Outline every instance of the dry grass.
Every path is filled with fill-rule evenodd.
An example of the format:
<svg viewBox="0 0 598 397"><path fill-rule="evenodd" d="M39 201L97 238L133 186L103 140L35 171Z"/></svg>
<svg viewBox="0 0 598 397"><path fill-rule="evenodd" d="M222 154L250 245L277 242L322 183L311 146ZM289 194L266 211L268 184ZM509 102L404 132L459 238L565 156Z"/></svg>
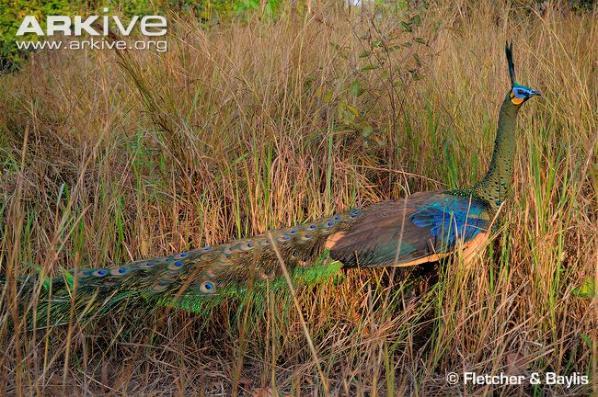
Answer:
<svg viewBox="0 0 598 397"><path fill-rule="evenodd" d="M0 297L0 394L188 394L225 395L258 391L295 395L328 392L339 395L589 395L592 386L527 386L523 387L449 386L444 379L447 371L522 374L535 371L590 375L596 368L596 321L592 298L579 287L594 280L596 268L597 31L596 12L576 13L551 5L541 11L526 6L441 3L419 12L422 23L409 33L399 25L417 13L387 14L376 18L318 5L314 16L286 13L276 22L254 19L204 29L189 17L171 17L168 53L131 53L141 79L135 83L110 51L37 53L22 73L0 77L0 270L10 280L36 269L52 274L64 268L113 264L249 235L319 217L353 205L362 205L420 190L470 185L485 172L491 152L498 109L509 83L502 51L506 38L514 41L519 81L544 91L543 99L527 103L521 114L513 196L504 213L501 231L482 258L413 272L349 271L344 283L299 290L297 297L320 363L315 363L296 311L288 299L269 295L264 308L226 303L208 319L164 309L119 311L93 324L29 330L19 316L15 283L3 287Z"/></svg>

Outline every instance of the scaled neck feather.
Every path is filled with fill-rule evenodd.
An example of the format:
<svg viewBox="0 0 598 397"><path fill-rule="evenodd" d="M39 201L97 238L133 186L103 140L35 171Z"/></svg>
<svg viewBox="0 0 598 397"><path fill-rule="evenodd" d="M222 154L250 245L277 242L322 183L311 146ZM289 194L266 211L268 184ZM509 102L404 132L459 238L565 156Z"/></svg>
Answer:
<svg viewBox="0 0 598 397"><path fill-rule="evenodd" d="M509 92L506 96L500 109L497 132L492 158L488 171L482 180L475 184L471 190L473 194L487 203L491 209L497 210L506 198L512 183L513 171L513 164L515 152L516 140L515 136L516 118L520 106L512 103Z"/></svg>

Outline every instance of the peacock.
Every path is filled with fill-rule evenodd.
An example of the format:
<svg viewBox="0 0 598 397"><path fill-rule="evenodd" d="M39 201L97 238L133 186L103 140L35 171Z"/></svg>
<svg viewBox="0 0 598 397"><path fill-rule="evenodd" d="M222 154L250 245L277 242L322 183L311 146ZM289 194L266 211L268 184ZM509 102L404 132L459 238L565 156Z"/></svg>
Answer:
<svg viewBox="0 0 598 397"><path fill-rule="evenodd" d="M341 268L360 267L407 267L440 260L462 249L466 258L486 243L491 233L493 221L507 196L512 177L516 138L515 132L517 115L523 103L541 92L516 83L512 44L507 43L505 49L511 85L501 105L494 149L489 169L481 181L469 188L421 192L396 201L384 201L362 209L355 208L315 222L273 231L257 236L229 242L214 247L208 246L163 257L141 260L117 267L86 269L43 280L38 277L22 284L42 285L52 305L75 305L82 311L108 309L124 299L153 299L161 304L193 312L201 311L207 302L220 302L225 299L242 296L251 289L285 287L291 280L308 284L336 274Z"/></svg>

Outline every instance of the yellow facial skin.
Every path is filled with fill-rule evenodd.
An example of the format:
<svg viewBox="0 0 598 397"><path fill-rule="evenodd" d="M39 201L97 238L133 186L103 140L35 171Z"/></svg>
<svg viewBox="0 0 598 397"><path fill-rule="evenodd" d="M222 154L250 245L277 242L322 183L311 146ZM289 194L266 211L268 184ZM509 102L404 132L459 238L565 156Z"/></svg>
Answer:
<svg viewBox="0 0 598 397"><path fill-rule="evenodd" d="M516 105L518 106L522 104L524 101L524 99L517 98L513 93L512 91L510 95L511 99L511 102Z"/></svg>

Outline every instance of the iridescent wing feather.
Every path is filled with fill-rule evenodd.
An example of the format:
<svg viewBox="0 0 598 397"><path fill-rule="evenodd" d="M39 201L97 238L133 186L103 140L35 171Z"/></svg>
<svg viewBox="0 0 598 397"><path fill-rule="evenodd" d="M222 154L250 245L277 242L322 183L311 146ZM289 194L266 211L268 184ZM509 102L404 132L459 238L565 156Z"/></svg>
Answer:
<svg viewBox="0 0 598 397"><path fill-rule="evenodd" d="M453 252L460 243L466 248L474 242L480 242L478 237L487 236L490 223L490 214L484 203L470 196L460 196L442 192L421 192L398 201L385 201L367 208L364 213L349 229L332 235L326 245L331 251L331 257L342 262L346 266L359 266L368 267L397 265L408 266L436 260Z"/></svg>

